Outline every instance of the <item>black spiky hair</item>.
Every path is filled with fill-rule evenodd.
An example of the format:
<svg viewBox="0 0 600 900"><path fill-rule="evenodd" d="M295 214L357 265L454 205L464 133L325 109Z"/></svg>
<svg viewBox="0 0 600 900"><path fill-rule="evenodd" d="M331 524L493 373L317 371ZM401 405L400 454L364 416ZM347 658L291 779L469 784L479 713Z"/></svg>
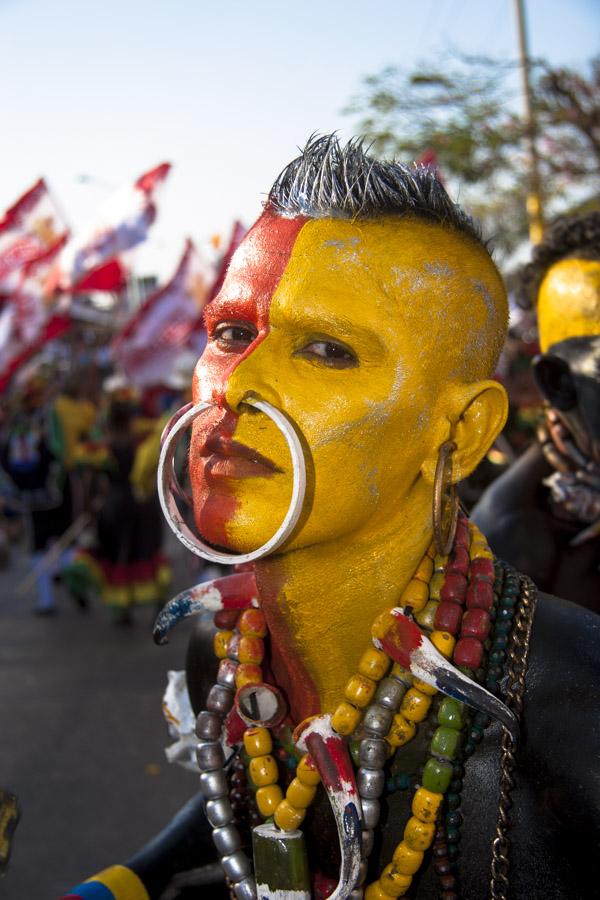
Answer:
<svg viewBox="0 0 600 900"><path fill-rule="evenodd" d="M483 244L479 226L458 205L453 202L431 168L419 164L406 165L391 161L378 160L369 154L362 138L352 139L343 147L336 134L311 136L300 155L286 166L274 183L269 193L267 205L282 217L305 216L312 218L375 219L385 216L414 216L456 230Z"/></svg>
<svg viewBox="0 0 600 900"><path fill-rule="evenodd" d="M563 216L557 219L545 233L541 242L533 248L531 262L522 267L519 273L519 280L517 286L517 299L521 307L527 309L535 306L539 289L544 278L550 268L559 261L573 257L600 260L600 211L594 211L588 214L571 217Z"/></svg>

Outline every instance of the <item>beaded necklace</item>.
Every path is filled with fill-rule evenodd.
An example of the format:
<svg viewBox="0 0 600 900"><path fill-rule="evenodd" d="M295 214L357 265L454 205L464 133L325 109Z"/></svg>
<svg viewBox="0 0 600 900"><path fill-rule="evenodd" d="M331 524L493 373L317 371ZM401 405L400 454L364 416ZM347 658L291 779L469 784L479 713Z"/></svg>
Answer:
<svg viewBox="0 0 600 900"><path fill-rule="evenodd" d="M474 751L489 720L479 712L472 717L461 702L444 696L435 705L435 724L428 755L413 796L410 817L391 859L375 881L364 888L368 862L380 813L380 799L386 787L385 764L412 740L429 713L438 689L416 678L381 650L371 645L363 654L330 721L334 732L349 742L357 769L356 780L363 813L362 862L356 883L350 895L354 900L384 900L405 895L431 844L444 900L454 900L459 896L456 863L461 816L460 807L464 762ZM398 605L411 613L437 649L465 673L497 693L515 604L519 595L519 577L495 561L486 541L476 526L460 516L453 547L448 557L438 557L432 544L402 594ZM216 613L215 653L220 660L217 681L209 693L206 710L198 716L200 780L217 850L235 896L248 900L256 895L249 860L241 849L241 839L233 823L233 810L227 798L228 787L220 738L225 715L249 719L241 698L259 689L273 691L273 709L277 708L277 690L263 682L262 664L267 626L259 608L248 608L241 612L228 610ZM246 727L241 736L247 762L247 779L255 791L256 809L248 813L251 828L261 816L283 835L295 836L316 794L321 778L310 753L302 754L284 796L272 739L282 734L275 714L272 722ZM383 613L372 625L375 639L385 630L390 613ZM235 789L243 779L242 764L238 760L232 781ZM306 883L297 896L310 897ZM236 706L232 714L233 690L237 690Z"/></svg>

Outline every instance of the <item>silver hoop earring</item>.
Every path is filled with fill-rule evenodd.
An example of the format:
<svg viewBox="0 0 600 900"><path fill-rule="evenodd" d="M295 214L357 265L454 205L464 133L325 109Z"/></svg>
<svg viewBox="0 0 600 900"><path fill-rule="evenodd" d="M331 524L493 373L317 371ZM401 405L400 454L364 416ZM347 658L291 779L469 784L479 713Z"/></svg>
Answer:
<svg viewBox="0 0 600 900"><path fill-rule="evenodd" d="M174 493L185 496L174 475L173 464L177 446L185 429L212 404L201 402L184 412L176 413L163 434L164 440L160 454L157 479L160 504L168 524L181 543L193 553L211 562L230 565L254 561L272 553L284 543L295 528L302 510L306 488L306 468L302 446L295 430L283 413L264 400L248 398L244 402L252 405L269 417L283 434L291 455L293 471L293 483L290 504L285 517L279 528L271 538L260 547L251 552L238 554L218 551L212 548L194 534L185 522L176 504Z"/></svg>
<svg viewBox="0 0 600 900"><path fill-rule="evenodd" d="M170 418L164 427L160 439L161 450L168 436L177 422L193 407L193 403L189 402L175 412ZM180 484L177 476L175 464L175 454L171 464L171 488L177 496L192 507L192 498L183 488Z"/></svg>

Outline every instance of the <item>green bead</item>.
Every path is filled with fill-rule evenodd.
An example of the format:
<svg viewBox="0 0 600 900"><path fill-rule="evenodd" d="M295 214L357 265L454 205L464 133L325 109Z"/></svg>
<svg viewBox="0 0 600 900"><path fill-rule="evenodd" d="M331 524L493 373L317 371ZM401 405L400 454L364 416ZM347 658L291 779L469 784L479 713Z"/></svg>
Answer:
<svg viewBox="0 0 600 900"><path fill-rule="evenodd" d="M459 842L460 836L460 832L458 828L453 827L449 827L446 831L446 837L449 844L455 844Z"/></svg>
<svg viewBox="0 0 600 900"><path fill-rule="evenodd" d="M352 740L349 745L350 753L353 762L356 768L360 768L360 741L356 740Z"/></svg>
<svg viewBox="0 0 600 900"><path fill-rule="evenodd" d="M512 621L513 616L515 611L511 608L502 606L498 613L498 622Z"/></svg>
<svg viewBox="0 0 600 900"><path fill-rule="evenodd" d="M463 704L452 698L444 698L439 707L437 718L439 725L458 730L462 728L463 723L462 714Z"/></svg>
<svg viewBox="0 0 600 900"><path fill-rule="evenodd" d="M490 717L485 713L481 712L477 712L474 719L474 725L486 729L490 725L491 721Z"/></svg>
<svg viewBox="0 0 600 900"><path fill-rule="evenodd" d="M510 630L511 626L511 622L503 621L498 621L495 625L496 633L499 635L507 635Z"/></svg>
<svg viewBox="0 0 600 900"><path fill-rule="evenodd" d="M447 828L460 828L463 822L463 818L461 813L457 811L447 813L445 823Z"/></svg>
<svg viewBox="0 0 600 900"><path fill-rule="evenodd" d="M508 641L506 635L495 635L493 643L494 648L499 649L503 649L507 647Z"/></svg>
<svg viewBox="0 0 600 900"><path fill-rule="evenodd" d="M449 785L452 778L452 766L449 762L438 760L434 758L429 758L424 768L421 784L425 788L430 791L437 793L445 793Z"/></svg>
<svg viewBox="0 0 600 900"><path fill-rule="evenodd" d="M460 732L454 728L450 727L438 727L433 736L431 744L431 752L446 759L452 759L456 754L460 739Z"/></svg>
<svg viewBox="0 0 600 900"><path fill-rule="evenodd" d="M447 803L450 810L454 810L459 808L461 803L461 798L459 794L452 792L446 794Z"/></svg>
<svg viewBox="0 0 600 900"><path fill-rule="evenodd" d="M483 735L483 730L475 726L469 731L469 740L477 744L482 741Z"/></svg>

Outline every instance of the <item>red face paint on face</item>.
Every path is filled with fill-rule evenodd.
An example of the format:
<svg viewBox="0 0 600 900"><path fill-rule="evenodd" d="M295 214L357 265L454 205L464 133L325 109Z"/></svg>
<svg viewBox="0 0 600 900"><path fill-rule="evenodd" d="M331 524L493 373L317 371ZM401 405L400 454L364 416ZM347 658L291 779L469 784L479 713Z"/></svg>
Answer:
<svg viewBox="0 0 600 900"><path fill-rule="evenodd" d="M238 365L264 340L269 331L269 312L271 301L290 258L297 235L307 220L303 218L283 219L267 209L253 227L234 256L220 293L204 312L209 340L196 368L193 383L193 403L203 401L215 404L214 408L199 417L193 425L189 462L196 525L201 535L216 545L226 546L226 524L235 511L237 501L227 486L228 479L239 477L266 477L276 471L269 460L233 440L238 415L227 407L225 397L229 378Z"/></svg>

